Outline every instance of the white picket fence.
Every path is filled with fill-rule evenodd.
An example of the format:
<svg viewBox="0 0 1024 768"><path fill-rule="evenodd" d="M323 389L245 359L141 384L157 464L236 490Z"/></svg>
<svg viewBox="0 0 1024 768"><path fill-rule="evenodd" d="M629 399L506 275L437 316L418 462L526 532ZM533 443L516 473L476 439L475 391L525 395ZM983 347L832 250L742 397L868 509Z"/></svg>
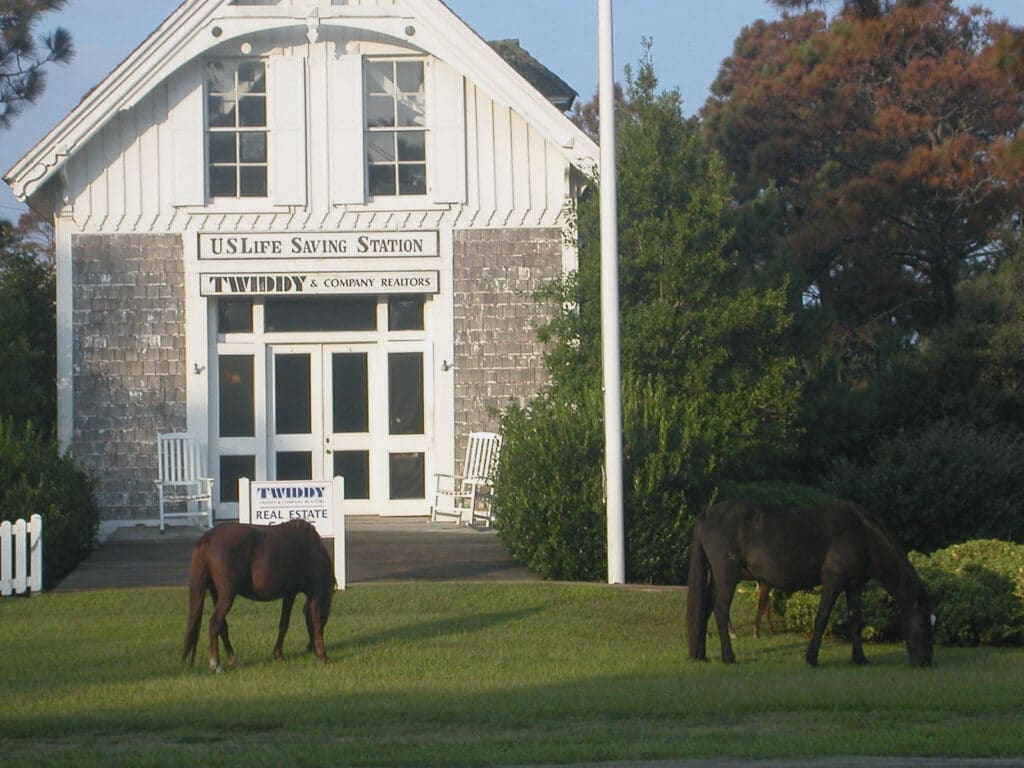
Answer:
<svg viewBox="0 0 1024 768"><path fill-rule="evenodd" d="M0 596L7 596L24 593L30 590L37 593L42 591L42 517L34 513L27 522L21 518L13 523L6 521L0 523Z"/></svg>

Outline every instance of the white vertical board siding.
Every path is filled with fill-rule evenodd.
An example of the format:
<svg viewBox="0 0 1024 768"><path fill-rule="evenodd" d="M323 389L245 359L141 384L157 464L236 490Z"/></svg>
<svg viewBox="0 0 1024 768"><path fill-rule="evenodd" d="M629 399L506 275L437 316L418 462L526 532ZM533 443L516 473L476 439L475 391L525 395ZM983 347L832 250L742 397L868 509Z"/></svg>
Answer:
<svg viewBox="0 0 1024 768"><path fill-rule="evenodd" d="M431 151L428 157L428 181L431 200L436 203L464 203L466 199L466 133L464 77L442 60L434 59L428 62L430 85L427 94L430 114L429 137Z"/></svg>
<svg viewBox="0 0 1024 768"><path fill-rule="evenodd" d="M142 151L138 125L142 112L137 109L123 113L121 123L122 146L124 146L124 202L122 214L122 227L131 230L135 229L141 217L142 203L140 188Z"/></svg>
<svg viewBox="0 0 1024 768"><path fill-rule="evenodd" d="M568 194L569 164L563 153L519 114L493 100L479 88L469 85L466 92L467 170L467 208L463 213L461 225L492 226L559 225L565 199Z"/></svg>
<svg viewBox="0 0 1024 768"><path fill-rule="evenodd" d="M140 176L137 181L141 203L140 217L137 228L145 229L159 216L161 201L161 191L163 187L160 160L161 135L159 125L166 114L166 86L161 86L142 101L135 110L139 115L137 126L140 133L141 156L140 161Z"/></svg>
<svg viewBox="0 0 1024 768"><path fill-rule="evenodd" d="M480 212L489 214L495 210L497 198L496 191L496 176L494 110L493 102L477 89L475 127L477 132L469 140L476 146L477 174L476 184L479 194L477 204Z"/></svg>
<svg viewBox="0 0 1024 768"><path fill-rule="evenodd" d="M519 114L510 111L510 140L509 147L511 158L512 209L518 211L525 211L532 210L535 202L531 197L530 174L529 131L527 124Z"/></svg>
<svg viewBox="0 0 1024 768"><path fill-rule="evenodd" d="M364 203L366 195L364 136L364 128L362 57L357 54L343 54L331 60L329 70L329 112L331 125L329 154L331 171L330 188L331 204Z"/></svg>
<svg viewBox="0 0 1024 768"><path fill-rule="evenodd" d="M205 204L205 168L204 93L201 61L195 60L187 64L170 77L168 109L172 140L171 153L173 159L172 204L176 206L197 206Z"/></svg>
<svg viewBox="0 0 1024 768"><path fill-rule="evenodd" d="M499 218L495 223L503 225L514 210L514 162L512 143L512 110L495 102L491 102L493 118L493 131L495 212Z"/></svg>
<svg viewBox="0 0 1024 768"><path fill-rule="evenodd" d="M271 103L271 119L269 127L269 153L270 197L276 205L305 205L307 200L306 83L305 61L297 57L272 57L268 63L269 96Z"/></svg>

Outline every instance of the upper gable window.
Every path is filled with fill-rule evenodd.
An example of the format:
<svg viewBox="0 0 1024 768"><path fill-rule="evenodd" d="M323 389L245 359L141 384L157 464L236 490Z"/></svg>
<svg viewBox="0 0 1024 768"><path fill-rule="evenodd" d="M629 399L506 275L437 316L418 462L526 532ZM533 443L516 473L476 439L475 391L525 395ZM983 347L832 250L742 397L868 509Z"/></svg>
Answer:
<svg viewBox="0 0 1024 768"><path fill-rule="evenodd" d="M365 82L368 178L370 194L374 196L425 195L427 190L426 167L426 116L423 60L369 60L365 68Z"/></svg>
<svg viewBox="0 0 1024 768"><path fill-rule="evenodd" d="M268 152L266 66L262 60L219 60L207 64L207 102L208 180L210 197L244 198L249 197L266 197L268 193Z"/></svg>

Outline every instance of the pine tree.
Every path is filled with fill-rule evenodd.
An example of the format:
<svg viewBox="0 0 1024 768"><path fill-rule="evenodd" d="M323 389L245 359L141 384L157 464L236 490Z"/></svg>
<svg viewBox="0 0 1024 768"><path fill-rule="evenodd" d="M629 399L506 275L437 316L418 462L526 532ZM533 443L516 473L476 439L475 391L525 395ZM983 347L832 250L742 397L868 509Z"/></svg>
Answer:
<svg viewBox="0 0 1024 768"><path fill-rule="evenodd" d="M59 27L49 34L37 36L34 29L42 14L63 9L68 0L0 0L0 128L7 128L22 111L26 105L35 103L44 91L46 82L45 65L52 63L68 64L75 55L70 34L64 29Z"/></svg>

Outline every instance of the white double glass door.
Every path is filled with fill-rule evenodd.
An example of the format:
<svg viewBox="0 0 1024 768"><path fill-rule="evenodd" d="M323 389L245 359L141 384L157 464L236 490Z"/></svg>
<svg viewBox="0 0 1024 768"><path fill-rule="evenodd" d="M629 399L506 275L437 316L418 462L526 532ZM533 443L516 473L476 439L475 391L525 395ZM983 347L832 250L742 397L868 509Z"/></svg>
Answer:
<svg viewBox="0 0 1024 768"><path fill-rule="evenodd" d="M268 346L267 437L267 476L273 479L327 479L338 475L345 479L346 511L350 514L413 515L426 513L426 481L432 438L426 371L430 370L423 342L385 344L276 344Z"/></svg>

